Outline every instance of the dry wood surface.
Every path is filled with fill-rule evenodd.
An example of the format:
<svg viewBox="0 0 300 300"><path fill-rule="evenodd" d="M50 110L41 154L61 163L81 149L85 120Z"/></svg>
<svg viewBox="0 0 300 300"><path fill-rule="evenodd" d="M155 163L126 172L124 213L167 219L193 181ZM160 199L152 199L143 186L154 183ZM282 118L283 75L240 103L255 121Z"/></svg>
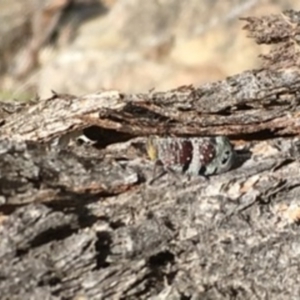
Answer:
<svg viewBox="0 0 300 300"><path fill-rule="evenodd" d="M26 104L0 103L0 299L227 299L299 299L300 219L300 139L300 71L299 66L300 12L288 11L280 15L273 15L257 18L244 18L245 28L257 43L270 44L270 53L262 57L263 64L260 70L250 70L224 80L198 87L186 86L165 92L152 91L133 95L123 94L119 91L104 91L80 97L56 93L49 99L38 99ZM145 156L145 139L152 134L167 136L194 136L227 135L235 145L239 158L231 171L207 179L167 174L152 182L154 164Z"/></svg>

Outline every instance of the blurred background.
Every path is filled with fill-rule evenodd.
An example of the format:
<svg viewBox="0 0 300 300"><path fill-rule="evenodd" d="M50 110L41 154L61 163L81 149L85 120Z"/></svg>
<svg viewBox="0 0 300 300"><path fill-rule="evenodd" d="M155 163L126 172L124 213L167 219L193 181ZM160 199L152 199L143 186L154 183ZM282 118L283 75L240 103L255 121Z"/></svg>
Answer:
<svg viewBox="0 0 300 300"><path fill-rule="evenodd" d="M0 101L13 100L25 101L38 95L42 98L51 97L51 90L61 93L70 93L78 96L99 91L103 89L116 89L128 93L146 92L151 89L164 90L175 88L181 85L190 84L198 85L221 79L248 69L259 67L258 55L268 50L265 46L258 46L247 36L247 32L242 29L245 24L239 17L258 16L280 12L286 9L300 10L300 0L24 0L20 1L0 0Z"/></svg>

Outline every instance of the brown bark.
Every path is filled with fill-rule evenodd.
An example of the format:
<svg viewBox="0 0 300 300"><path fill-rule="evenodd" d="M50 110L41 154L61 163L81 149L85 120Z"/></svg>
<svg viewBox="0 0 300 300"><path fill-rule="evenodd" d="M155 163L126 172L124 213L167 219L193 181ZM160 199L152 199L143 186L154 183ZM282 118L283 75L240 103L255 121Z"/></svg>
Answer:
<svg viewBox="0 0 300 300"><path fill-rule="evenodd" d="M299 91L300 83L297 42L298 13L288 12L284 15L247 19L247 28L258 43L277 43L276 49L263 59L270 64L259 70L249 71L222 81L200 87L183 87L167 92L153 92L137 95L124 95L116 91L108 91L82 97L55 94L52 98L25 106L8 107L3 104L0 108L2 124L0 146L0 212L0 283L1 299L284 299L299 299L299 256L300 236L297 224L300 219L299 191L300 184L299 137ZM150 184L153 174L153 165L144 155L145 136L153 133L163 135L229 135L235 142L240 158L233 171L207 179L167 174ZM97 142L97 147L65 142L81 132ZM278 55L282 49L293 55Z"/></svg>

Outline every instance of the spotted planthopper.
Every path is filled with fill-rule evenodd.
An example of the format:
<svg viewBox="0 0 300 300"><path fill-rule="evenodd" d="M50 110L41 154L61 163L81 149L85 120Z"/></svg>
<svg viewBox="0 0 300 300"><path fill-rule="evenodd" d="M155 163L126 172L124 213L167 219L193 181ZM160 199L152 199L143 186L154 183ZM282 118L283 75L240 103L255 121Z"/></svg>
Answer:
<svg viewBox="0 0 300 300"><path fill-rule="evenodd" d="M228 138L224 136L208 137L195 137L189 138L167 137L150 136L147 142L147 151L150 158L155 161L158 161L166 168L176 172L186 173L192 175L201 175L206 176L223 173L231 169L236 159L236 153Z"/></svg>

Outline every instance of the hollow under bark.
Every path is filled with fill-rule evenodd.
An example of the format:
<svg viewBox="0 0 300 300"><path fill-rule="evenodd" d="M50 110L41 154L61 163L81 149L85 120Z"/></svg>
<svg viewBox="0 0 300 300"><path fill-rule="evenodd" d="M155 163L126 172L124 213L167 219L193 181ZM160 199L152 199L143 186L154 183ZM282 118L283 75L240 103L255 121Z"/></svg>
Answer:
<svg viewBox="0 0 300 300"><path fill-rule="evenodd" d="M300 215L299 106L300 83L298 34L300 23L300 12L289 11L281 15L274 15L257 18L245 18L246 28L257 43L275 44L270 54L263 57L263 67L259 70L251 70L224 80L199 87L185 86L166 92L152 92L136 95L124 95L117 90L79 97L54 93L52 98L24 105L2 103L0 107L1 132L0 149L0 299L267 299L298 299L300 295L299 258L300 234L298 226ZM241 159L230 172L207 179L167 174L149 184L153 174L153 164L145 156L145 139L149 134L186 136L227 135L233 141ZM95 145L73 143L73 138L81 134L95 141Z"/></svg>

